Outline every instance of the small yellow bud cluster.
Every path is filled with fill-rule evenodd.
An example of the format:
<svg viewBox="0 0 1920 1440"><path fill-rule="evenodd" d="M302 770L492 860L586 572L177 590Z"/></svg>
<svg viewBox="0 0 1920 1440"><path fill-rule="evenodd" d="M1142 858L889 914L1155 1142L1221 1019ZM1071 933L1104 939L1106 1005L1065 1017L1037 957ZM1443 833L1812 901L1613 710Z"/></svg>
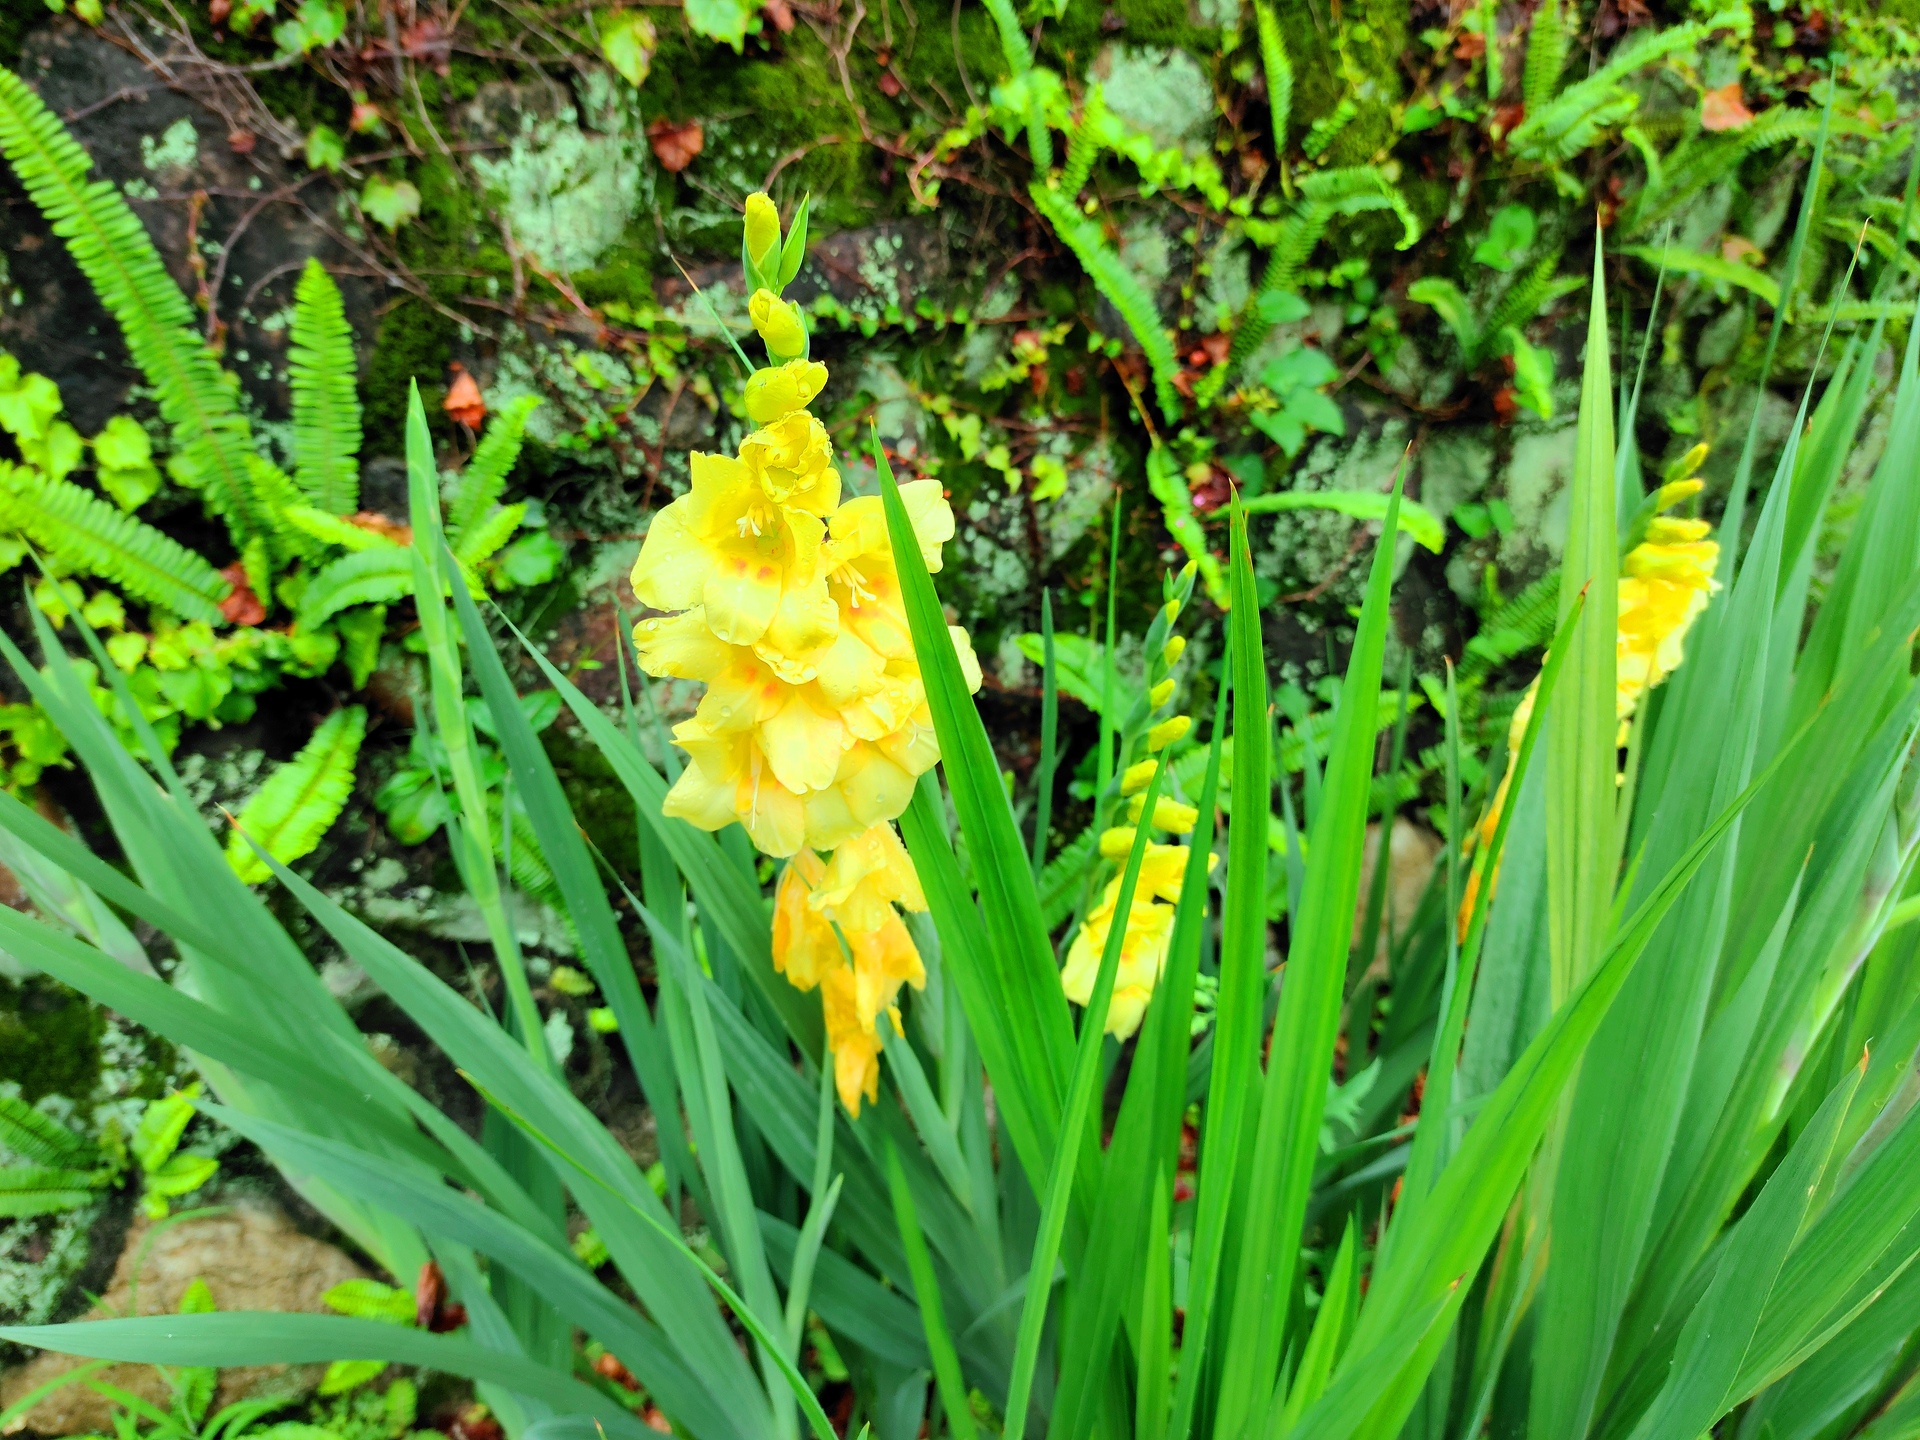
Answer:
<svg viewBox="0 0 1920 1440"><path fill-rule="evenodd" d="M1117 792L1128 801L1128 824L1108 828L1099 836L1098 849L1103 858L1122 865L1130 854L1145 813L1145 793L1161 763L1154 757L1189 733L1192 719L1184 714L1155 717L1171 703L1176 686L1170 671L1185 649L1185 638L1168 632L1192 592L1195 570L1191 563L1176 577L1168 577L1167 598L1148 630L1149 690L1121 731L1121 756L1143 739L1146 755L1121 769ZM1148 843L1136 889L1127 917L1106 1031L1122 1041L1137 1031L1167 958L1174 912L1190 856L1185 845ZM1090 999L1118 904L1121 879L1115 875L1076 935L1061 974L1064 994L1081 1006ZM1196 808L1162 793L1145 822L1150 829L1184 836L1192 831L1199 817ZM1208 855L1209 870L1218 857Z"/></svg>
<svg viewBox="0 0 1920 1440"><path fill-rule="evenodd" d="M694 715L672 732L691 760L668 794L662 812L711 831L738 821L763 853L794 859L781 883L784 919L775 925L775 960L802 990L821 986L841 1097L852 1111L877 1083L877 1020L904 982L921 984L919 959L890 902L923 908L910 862L890 828L939 754L880 496L844 499L827 429L806 409L826 385L827 368L809 359L802 312L777 293L797 269L804 244L804 207L785 243L772 200L756 194L748 199L742 262L754 292L748 311L774 362L749 376L743 401L752 429L733 456L693 453L690 491L654 516L631 576L636 597L658 614L635 627L636 652L647 673L705 682L707 689ZM923 560L934 571L955 521L937 481L917 481L899 487ZM980 673L964 629L948 627L971 688L978 689ZM845 934L855 960L825 963L840 952L833 925ZM888 903L870 902L869 892L883 874Z"/></svg>
<svg viewBox="0 0 1920 1440"><path fill-rule="evenodd" d="M1683 660L1685 635L1720 587L1715 577L1719 549L1705 520L1668 517L1666 510L1701 493L1704 483L1693 475L1708 455L1708 446L1699 443L1667 470L1666 482L1650 497L1642 513L1650 513L1642 539L1623 556L1617 594L1616 685L1617 745L1627 744L1630 720L1644 694L1664 681ZM1506 802L1512 771L1512 761L1473 837L1476 844L1490 844ZM1517 756L1533 711L1538 677L1525 693L1509 724L1508 756ZM1463 936L1476 899L1480 871L1476 868L1469 876L1456 922Z"/></svg>

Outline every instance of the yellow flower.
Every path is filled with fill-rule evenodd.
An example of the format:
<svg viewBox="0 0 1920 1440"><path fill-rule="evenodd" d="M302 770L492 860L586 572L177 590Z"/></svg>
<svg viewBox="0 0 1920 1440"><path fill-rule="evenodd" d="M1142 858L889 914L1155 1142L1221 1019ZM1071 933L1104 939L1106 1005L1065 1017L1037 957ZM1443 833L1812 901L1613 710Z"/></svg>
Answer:
<svg viewBox="0 0 1920 1440"><path fill-rule="evenodd" d="M757 848L769 855L784 858L799 850L808 832L802 798L779 783L773 774L754 730L711 733L696 719L680 723L673 731L676 743L687 752L690 762L665 798L661 813L685 819L703 830L717 830L738 820Z"/></svg>
<svg viewBox="0 0 1920 1440"><path fill-rule="evenodd" d="M1657 517L1648 524L1646 539L1625 556L1618 588L1619 606L1616 651L1616 710L1621 723L1629 719L1646 691L1661 683L1684 659L1684 638L1718 586L1714 578L1719 552L1705 521Z"/></svg>
<svg viewBox="0 0 1920 1440"><path fill-rule="evenodd" d="M812 851L802 848L787 864L776 887L772 939L772 956L776 970L786 975L790 983L802 991L812 990L830 969L845 962L831 923L809 903L812 891L824 874L824 865Z"/></svg>
<svg viewBox="0 0 1920 1440"><path fill-rule="evenodd" d="M795 508L826 521L840 503L840 475L830 462L832 457L830 437L816 417L802 410L779 417L748 434L741 444L740 459L764 494L776 504Z"/></svg>
<svg viewBox="0 0 1920 1440"><path fill-rule="evenodd" d="M1175 909L1137 891L1126 921L1105 1030L1119 1040L1126 1040L1137 1030L1166 961ZM1091 912L1076 935L1061 973L1062 990L1070 1001L1083 1006L1090 1001L1114 916L1119 880L1110 883L1103 902Z"/></svg>
<svg viewBox="0 0 1920 1440"><path fill-rule="evenodd" d="M746 251L756 268L764 272L770 269L776 260L781 240L781 224L777 208L765 192L755 192L747 197L745 204L744 238Z"/></svg>
<svg viewBox="0 0 1920 1440"><path fill-rule="evenodd" d="M1107 828L1101 834L1098 841L1098 849L1101 857L1111 859L1124 859L1130 852L1136 837L1136 831L1133 826Z"/></svg>
<svg viewBox="0 0 1920 1440"><path fill-rule="evenodd" d="M861 1012L856 976L850 968L843 966L827 973L821 985L827 1040L834 1061L836 1088L841 1102L855 1120L859 1116L862 1100L877 1101L881 1039L876 1025Z"/></svg>
<svg viewBox="0 0 1920 1440"><path fill-rule="evenodd" d="M748 418L757 424L764 424L803 409L819 394L827 379L826 367L818 362L797 359L778 366L756 370L746 382L744 402Z"/></svg>
<svg viewBox="0 0 1920 1440"><path fill-rule="evenodd" d="M1175 687L1175 681L1170 677L1151 687L1149 694L1150 707L1156 709L1166 704L1172 698Z"/></svg>
<svg viewBox="0 0 1920 1440"><path fill-rule="evenodd" d="M1123 796L1129 796L1145 789L1158 769L1158 761L1146 759L1129 766L1121 775L1121 792Z"/></svg>
<svg viewBox="0 0 1920 1440"><path fill-rule="evenodd" d="M1163 650L1163 655L1167 665L1171 666L1177 662L1186 649L1186 637L1177 634L1169 638Z"/></svg>
<svg viewBox="0 0 1920 1440"><path fill-rule="evenodd" d="M749 317L771 356L779 360L795 359L805 355L808 342L804 320L797 306L781 299L768 289L761 288L750 297L748 309Z"/></svg>
<svg viewBox="0 0 1920 1440"><path fill-rule="evenodd" d="M802 508L775 502L739 459L696 452L691 458L692 488L655 515L630 579L637 598L650 608L675 611L704 606L706 625L718 639L734 645L755 645L780 621L771 643L780 650L816 648L831 640L836 621L819 564L825 528L819 517Z"/></svg>
<svg viewBox="0 0 1920 1440"><path fill-rule="evenodd" d="M810 900L814 909L829 916L849 932L876 932L893 913L895 903L913 911L924 911L927 905L911 860L890 823L879 823L837 847Z"/></svg>

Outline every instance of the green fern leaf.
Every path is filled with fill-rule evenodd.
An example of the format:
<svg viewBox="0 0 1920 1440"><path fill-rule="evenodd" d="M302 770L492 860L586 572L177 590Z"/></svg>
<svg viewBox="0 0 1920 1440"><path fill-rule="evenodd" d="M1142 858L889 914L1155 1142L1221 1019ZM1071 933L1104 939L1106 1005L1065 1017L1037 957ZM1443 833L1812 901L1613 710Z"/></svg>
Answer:
<svg viewBox="0 0 1920 1440"><path fill-rule="evenodd" d="M408 547L392 546L345 554L329 564L312 579L300 603L300 623L304 629L314 629L339 610L351 605L388 603L412 593L412 564Z"/></svg>
<svg viewBox="0 0 1920 1440"><path fill-rule="evenodd" d="M360 551L398 547L395 541L380 532L358 526L334 514L307 505L295 505L287 508L280 516L287 526L323 544L352 551Z"/></svg>
<svg viewBox="0 0 1920 1440"><path fill-rule="evenodd" d="M0 1168L0 1220L29 1218L73 1210L95 1199L108 1180L105 1174L36 1166Z"/></svg>
<svg viewBox="0 0 1920 1440"><path fill-rule="evenodd" d="M1100 122L1106 111L1104 87L1095 83L1088 88L1079 122L1072 127L1069 137L1067 160L1060 184L1062 192L1070 197L1077 197L1089 178L1091 168L1100 151Z"/></svg>
<svg viewBox="0 0 1920 1440"><path fill-rule="evenodd" d="M1653 268L1698 275L1711 282L1742 288L1759 297L1774 309L1780 302L1779 283L1762 269L1715 254L1694 251L1676 246L1622 246L1615 252L1639 259Z"/></svg>
<svg viewBox="0 0 1920 1440"><path fill-rule="evenodd" d="M172 429L175 452L168 468L177 481L201 490L208 507L227 521L238 549L270 529L258 507L247 466L252 450L251 428L236 402L237 381L222 369L197 332L191 306L166 271L142 223L109 182L87 179L92 160L21 78L0 67L0 151L121 328L132 359L153 387L162 414Z"/></svg>
<svg viewBox="0 0 1920 1440"><path fill-rule="evenodd" d="M1272 124L1273 144L1276 158L1285 158L1291 116L1294 71L1278 20L1272 6L1264 0L1256 0L1255 10L1259 43L1267 85Z"/></svg>
<svg viewBox="0 0 1920 1440"><path fill-rule="evenodd" d="M1490 313L1482 337L1483 346L1489 345L1508 328L1524 326L1531 321L1559 294L1569 289L1581 288L1583 282L1572 278L1557 278L1562 253L1556 249L1539 259L1526 274L1512 284Z"/></svg>
<svg viewBox="0 0 1920 1440"><path fill-rule="evenodd" d="M1156 399L1162 414L1170 418L1181 413L1172 382L1179 368L1172 340L1163 323L1151 294L1106 241L1099 230L1063 192L1036 181L1029 189L1036 206L1076 257L1099 292L1113 304L1144 352L1155 384Z"/></svg>
<svg viewBox="0 0 1920 1440"><path fill-rule="evenodd" d="M68 1168L94 1165L99 1157L93 1144L15 1096L0 1094L0 1145L26 1160L42 1166Z"/></svg>
<svg viewBox="0 0 1920 1440"><path fill-rule="evenodd" d="M242 879L252 884L267 879L272 872L248 842L248 837L281 863L289 863L310 853L340 814L352 792L356 762L366 729L366 711L360 706L350 706L333 712L316 730L313 736L291 760L278 767L240 812L226 849L228 861Z"/></svg>
<svg viewBox="0 0 1920 1440"><path fill-rule="evenodd" d="M456 558L464 569L471 569L492 557L515 533L524 519L527 507L523 502L497 509L484 519L467 528L453 547Z"/></svg>
<svg viewBox="0 0 1920 1440"><path fill-rule="evenodd" d="M489 511L503 493L506 481L521 451L527 419L540 402L537 396L524 396L514 399L492 417L471 459L453 482L447 505L446 532L457 542L467 529Z"/></svg>
<svg viewBox="0 0 1920 1440"><path fill-rule="evenodd" d="M0 462L0 527L21 530L58 568L108 579L134 597L184 617L224 624L219 605L232 588L206 560L132 515L123 512L72 482L49 480L34 471Z"/></svg>
<svg viewBox="0 0 1920 1440"><path fill-rule="evenodd" d="M1523 101L1527 113L1535 112L1546 106L1552 98L1564 66L1570 39L1560 0L1546 0L1533 15L1523 73Z"/></svg>
<svg viewBox="0 0 1920 1440"><path fill-rule="evenodd" d="M316 259L309 259L297 285L289 355L294 425L294 480L314 507L335 515L351 514L359 508L358 454L362 437L352 333L338 287Z"/></svg>

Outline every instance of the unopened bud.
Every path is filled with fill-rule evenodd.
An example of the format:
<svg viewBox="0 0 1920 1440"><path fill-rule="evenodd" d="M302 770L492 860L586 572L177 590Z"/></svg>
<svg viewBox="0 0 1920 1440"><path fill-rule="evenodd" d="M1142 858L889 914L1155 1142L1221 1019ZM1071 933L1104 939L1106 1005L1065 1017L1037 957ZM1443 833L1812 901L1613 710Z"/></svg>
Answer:
<svg viewBox="0 0 1920 1440"><path fill-rule="evenodd" d="M1188 834L1197 822L1198 812L1194 807L1163 797L1157 800L1151 823L1154 828L1177 834ZM1128 816L1135 824L1139 824L1144 807L1144 795L1136 795L1130 803Z"/></svg>
<svg viewBox="0 0 1920 1440"><path fill-rule="evenodd" d="M747 253L754 265L764 273L768 272L777 258L781 228L777 207L764 192L756 192L748 196L745 205L745 242Z"/></svg>
<svg viewBox="0 0 1920 1440"><path fill-rule="evenodd" d="M1136 830L1131 827L1113 827L1102 832L1098 842L1099 853L1104 857L1110 859L1124 858L1130 853L1136 836Z"/></svg>
<svg viewBox="0 0 1920 1440"><path fill-rule="evenodd" d="M749 420L757 424L766 424L794 411L805 408L820 392L827 380L827 369L817 362L795 360L776 367L757 370L748 379L745 390L745 406Z"/></svg>
<svg viewBox="0 0 1920 1440"><path fill-rule="evenodd" d="M1169 744L1174 743L1185 737L1192 725L1191 717L1186 715L1176 715L1151 727L1147 734L1147 745L1150 753L1156 753Z"/></svg>
<svg viewBox="0 0 1920 1440"><path fill-rule="evenodd" d="M803 357L807 348L807 335L803 319L797 306L781 299L769 290L762 288L754 293L749 302L749 317L772 358L783 361Z"/></svg>
<svg viewBox="0 0 1920 1440"><path fill-rule="evenodd" d="M1170 701L1173 695L1176 683L1170 678L1154 686L1149 693L1149 700L1150 708L1157 709Z"/></svg>
<svg viewBox="0 0 1920 1440"><path fill-rule="evenodd" d="M1158 767L1156 761L1149 759L1134 763L1123 772L1121 779L1121 795L1129 796L1145 789L1151 781Z"/></svg>

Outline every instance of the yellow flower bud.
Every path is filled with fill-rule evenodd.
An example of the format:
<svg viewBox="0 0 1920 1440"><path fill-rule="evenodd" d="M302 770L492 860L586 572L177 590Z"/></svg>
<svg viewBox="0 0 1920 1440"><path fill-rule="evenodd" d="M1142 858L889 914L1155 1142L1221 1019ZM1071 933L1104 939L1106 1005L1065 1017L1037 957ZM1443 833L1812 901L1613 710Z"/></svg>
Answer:
<svg viewBox="0 0 1920 1440"><path fill-rule="evenodd" d="M1184 738L1191 728L1192 720L1188 715L1176 715L1151 727L1147 735L1147 745L1150 753L1156 753L1167 745Z"/></svg>
<svg viewBox="0 0 1920 1440"><path fill-rule="evenodd" d="M1157 762L1149 759L1138 762L1124 770L1121 779L1121 794L1132 795L1139 791L1144 790L1150 782L1157 768Z"/></svg>
<svg viewBox="0 0 1920 1440"><path fill-rule="evenodd" d="M1704 482L1696 478L1688 478L1663 485L1657 493L1656 510L1664 511L1704 490Z"/></svg>
<svg viewBox="0 0 1920 1440"><path fill-rule="evenodd" d="M1186 646L1186 638L1176 634L1168 640L1164 648L1163 653L1166 662L1170 667L1177 662L1183 653Z"/></svg>
<svg viewBox="0 0 1920 1440"><path fill-rule="evenodd" d="M1667 468L1664 478L1671 483L1693 475L1704 462L1709 452L1709 446L1703 442L1695 445L1678 460Z"/></svg>
<svg viewBox="0 0 1920 1440"><path fill-rule="evenodd" d="M1646 539L1647 544L1656 546L1691 543L1706 539L1711 532L1710 524L1704 520L1657 517L1648 524Z"/></svg>
<svg viewBox="0 0 1920 1440"><path fill-rule="evenodd" d="M756 424L766 424L792 412L805 408L820 392L827 380L826 368L817 362L794 360L779 366L755 371L748 379L745 391L745 405L748 418Z"/></svg>
<svg viewBox="0 0 1920 1440"><path fill-rule="evenodd" d="M1162 796L1157 801L1151 823L1153 827L1177 834L1188 834L1197 822L1198 811L1193 807ZM1144 806L1145 794L1135 795L1129 806L1129 817L1135 824L1139 823Z"/></svg>
<svg viewBox="0 0 1920 1440"><path fill-rule="evenodd" d="M803 356L807 348L807 333L798 307L777 297L772 291L762 288L755 292L749 302L749 317L774 360L791 360Z"/></svg>
<svg viewBox="0 0 1920 1440"><path fill-rule="evenodd" d="M1131 827L1114 827L1103 831L1099 838L1099 852L1104 858L1117 859L1126 857L1131 851L1136 835L1135 829Z"/></svg>
<svg viewBox="0 0 1920 1440"><path fill-rule="evenodd" d="M754 264L764 272L770 269L776 260L781 238L781 226L777 208L765 192L756 192L748 196L745 205L745 237L746 249Z"/></svg>
<svg viewBox="0 0 1920 1440"><path fill-rule="evenodd" d="M1150 707L1156 709L1170 701L1174 693L1175 682L1169 677L1153 687L1149 693Z"/></svg>

